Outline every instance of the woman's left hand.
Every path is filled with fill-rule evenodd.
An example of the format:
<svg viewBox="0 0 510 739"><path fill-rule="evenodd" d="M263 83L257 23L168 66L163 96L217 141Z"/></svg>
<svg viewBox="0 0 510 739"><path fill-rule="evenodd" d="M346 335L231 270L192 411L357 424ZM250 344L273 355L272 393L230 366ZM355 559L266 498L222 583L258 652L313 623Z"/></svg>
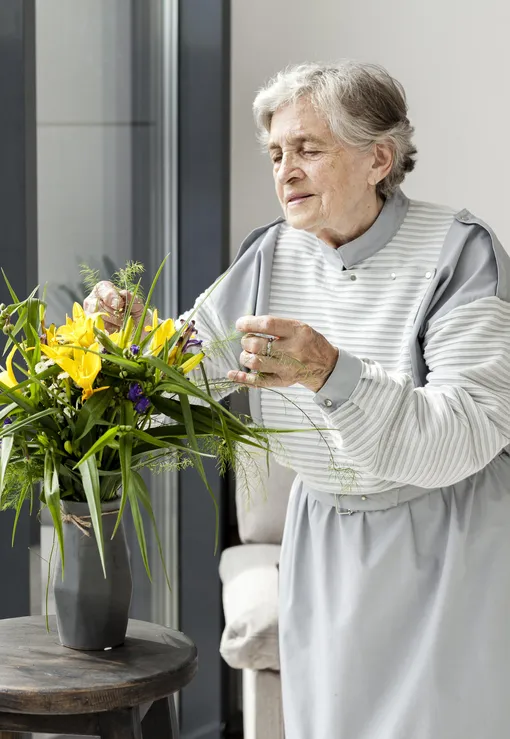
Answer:
<svg viewBox="0 0 510 739"><path fill-rule="evenodd" d="M324 336L300 321L266 316L245 316L236 321L236 328L244 334L242 341L243 351L240 356L241 366L257 371L251 373L233 370L228 373L229 379L240 384L257 387L287 387L298 383L317 393L322 388L337 363L339 350L328 342ZM261 337L253 334L264 334L272 338Z"/></svg>

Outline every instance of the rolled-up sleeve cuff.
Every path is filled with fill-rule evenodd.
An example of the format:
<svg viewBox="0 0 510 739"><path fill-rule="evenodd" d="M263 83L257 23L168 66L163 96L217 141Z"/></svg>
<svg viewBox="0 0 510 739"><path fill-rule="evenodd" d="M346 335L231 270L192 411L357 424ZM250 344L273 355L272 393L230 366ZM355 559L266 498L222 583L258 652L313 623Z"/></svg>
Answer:
<svg viewBox="0 0 510 739"><path fill-rule="evenodd" d="M323 410L327 412L333 412L349 399L358 384L361 377L362 367L362 360L346 351L340 350L336 366L323 387L314 395L314 402Z"/></svg>

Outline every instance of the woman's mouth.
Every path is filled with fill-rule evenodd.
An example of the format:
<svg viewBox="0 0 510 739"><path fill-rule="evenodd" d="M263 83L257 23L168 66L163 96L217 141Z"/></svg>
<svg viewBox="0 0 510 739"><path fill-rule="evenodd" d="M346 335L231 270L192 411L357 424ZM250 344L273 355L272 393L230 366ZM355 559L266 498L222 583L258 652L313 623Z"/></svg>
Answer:
<svg viewBox="0 0 510 739"><path fill-rule="evenodd" d="M313 196L309 194L303 194L305 195L300 195L292 196L288 199L287 204L289 207L293 207L301 205L304 202L311 197Z"/></svg>

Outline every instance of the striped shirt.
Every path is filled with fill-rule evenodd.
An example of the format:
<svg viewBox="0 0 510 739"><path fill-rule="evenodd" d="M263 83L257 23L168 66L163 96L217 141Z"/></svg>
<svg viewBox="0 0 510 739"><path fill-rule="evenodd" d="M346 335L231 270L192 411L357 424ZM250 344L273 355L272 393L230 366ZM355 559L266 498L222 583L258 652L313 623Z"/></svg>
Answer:
<svg viewBox="0 0 510 739"><path fill-rule="evenodd" d="M430 488L455 483L486 466L510 441L510 304L494 295L463 304L433 322L424 337L424 358L429 370L425 387L414 387L409 349L410 335L420 306L430 292L445 239L455 217L454 211L438 206L412 201L396 234L375 253L344 268L341 258L312 235L281 224L272 263L268 312L272 315L302 321L317 330L342 352L358 358L362 374L349 398L327 410L312 392L301 386L261 391L262 422L269 427L304 429L302 433L281 435L273 449L280 462L293 468L311 488L327 493L376 494L407 484ZM204 336L225 336L232 327L223 325L219 314L202 310L197 321ZM210 361L209 373L219 378L238 364L238 358L226 347ZM344 470L355 471L354 487L346 491Z"/></svg>

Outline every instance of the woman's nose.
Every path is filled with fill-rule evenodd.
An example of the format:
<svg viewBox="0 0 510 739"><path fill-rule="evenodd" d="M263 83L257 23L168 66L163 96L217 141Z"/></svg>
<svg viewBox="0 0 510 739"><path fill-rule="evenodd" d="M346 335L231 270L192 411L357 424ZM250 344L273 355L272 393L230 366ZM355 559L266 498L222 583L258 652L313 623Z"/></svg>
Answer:
<svg viewBox="0 0 510 739"><path fill-rule="evenodd" d="M298 178L303 175L297 164L295 157L289 154L283 154L279 169L278 170L277 175L280 182L285 183L292 179Z"/></svg>

